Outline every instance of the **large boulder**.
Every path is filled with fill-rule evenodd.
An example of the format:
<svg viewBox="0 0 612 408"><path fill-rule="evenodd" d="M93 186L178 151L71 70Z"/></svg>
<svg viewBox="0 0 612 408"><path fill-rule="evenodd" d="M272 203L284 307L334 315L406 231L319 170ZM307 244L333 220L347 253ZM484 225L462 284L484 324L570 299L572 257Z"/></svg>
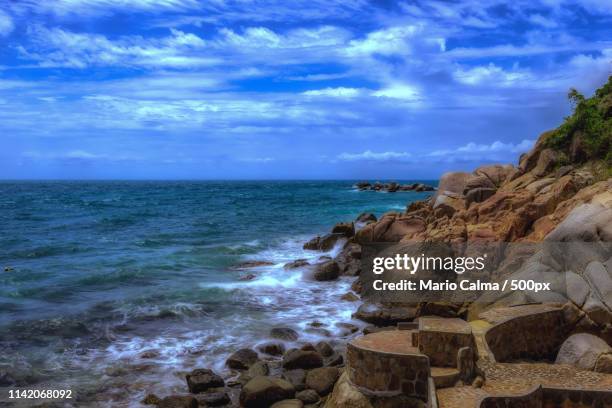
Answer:
<svg viewBox="0 0 612 408"><path fill-rule="evenodd" d="M337 279L340 273L340 268L337 262L332 260L333 261L328 261L323 263L316 266L314 273L314 279L318 281L328 281Z"/></svg>
<svg viewBox="0 0 612 408"><path fill-rule="evenodd" d="M295 389L292 384L282 379L268 376L258 376L247 382L240 392L240 405L246 408L267 408L279 401L293 398L295 393Z"/></svg>
<svg viewBox="0 0 612 408"><path fill-rule="evenodd" d="M230 368L240 370L246 370L258 360L258 354L253 350L248 348L244 348L238 350L230 355L226 361L226 365Z"/></svg>
<svg viewBox="0 0 612 408"><path fill-rule="evenodd" d="M461 196L465 189L468 180L473 176L469 173L463 172L451 172L443 174L441 178L439 183L437 192L433 195L432 202L435 202L439 195L443 195L454 196L452 195Z"/></svg>
<svg viewBox="0 0 612 408"><path fill-rule="evenodd" d="M612 355L612 348L603 340L591 334L585 333L571 335L562 345L555 360L555 364L570 364L582 369L589 370L594 370L599 358L604 355Z"/></svg>
<svg viewBox="0 0 612 408"><path fill-rule="evenodd" d="M340 373L336 367L321 367L308 371L306 378L306 384L307 388L314 390L321 396L324 396L330 393Z"/></svg>
<svg viewBox="0 0 612 408"><path fill-rule="evenodd" d="M323 358L319 352L311 350L290 349L284 355L282 361L282 366L286 369L290 370L297 369L308 369L317 368L323 366Z"/></svg>
<svg viewBox="0 0 612 408"><path fill-rule="evenodd" d="M355 227L353 222L349 222L347 223L338 223L333 227L332 232L334 234L340 234L348 238L351 238L355 233Z"/></svg>
<svg viewBox="0 0 612 408"><path fill-rule="evenodd" d="M406 237L410 237L421 232L425 231L426 227L425 221L420 217L409 215L403 215L393 213L389 214L385 214L378 222L367 225L357 232L356 241L361 244L367 244L373 242L397 242Z"/></svg>
<svg viewBox="0 0 612 408"><path fill-rule="evenodd" d="M498 187L511 178L513 174L517 173L517 169L512 165L508 164L509 165L492 165L482 166L478 168L474 171L474 175L479 176L485 176L492 182L495 187Z"/></svg>
<svg viewBox="0 0 612 408"><path fill-rule="evenodd" d="M558 161L558 153L552 149L548 148L542 150L538 158L536 165L531 172L537 177L542 177L552 171L556 165Z"/></svg>
<svg viewBox="0 0 612 408"><path fill-rule="evenodd" d="M195 369L190 373L186 375L186 379L188 387L190 393L200 393L205 391L211 388L219 387L223 387L225 384L223 378L218 375L209 369Z"/></svg>

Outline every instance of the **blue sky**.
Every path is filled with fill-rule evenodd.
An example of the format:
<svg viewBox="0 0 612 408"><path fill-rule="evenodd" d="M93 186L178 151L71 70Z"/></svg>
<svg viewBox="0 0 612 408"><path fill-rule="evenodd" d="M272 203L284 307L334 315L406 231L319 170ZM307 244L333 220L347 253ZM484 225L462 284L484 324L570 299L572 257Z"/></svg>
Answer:
<svg viewBox="0 0 612 408"><path fill-rule="evenodd" d="M363 178L423 179L436 177L446 170L470 169L482 163L515 162L520 153L527 150L541 132L557 125L570 110L565 96L570 86L591 94L612 72L612 1L601 0L373 1L351 0L0 0L0 178L142 178L146 179Z"/></svg>

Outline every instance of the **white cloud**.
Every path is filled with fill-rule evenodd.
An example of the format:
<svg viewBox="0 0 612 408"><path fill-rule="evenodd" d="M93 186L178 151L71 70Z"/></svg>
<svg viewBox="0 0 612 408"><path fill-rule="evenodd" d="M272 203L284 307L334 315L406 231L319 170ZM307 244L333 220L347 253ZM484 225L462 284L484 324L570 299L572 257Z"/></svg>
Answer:
<svg viewBox="0 0 612 408"><path fill-rule="evenodd" d="M339 160L344 161L392 161L405 160L411 157L410 153L404 152L395 152L391 151L381 152L374 152L367 150L361 153L341 153L338 157Z"/></svg>
<svg viewBox="0 0 612 408"><path fill-rule="evenodd" d="M303 92L304 95L309 96L322 96L342 98L350 98L358 96L362 93L362 90L357 88L350 88L342 87L332 88L328 87L323 89L315 90L311 90Z"/></svg>
<svg viewBox="0 0 612 408"><path fill-rule="evenodd" d="M397 99L412 100L416 100L419 98L419 94L418 90L414 87L406 84L398 83L392 83L386 87L377 91L373 91L372 95L376 97L381 97Z"/></svg>
<svg viewBox="0 0 612 408"><path fill-rule="evenodd" d="M22 156L29 159L38 160L74 160L93 161L97 160L112 161L117 161L138 160L139 157L123 155L114 155L93 153L83 150L72 150L64 152L51 152L29 151L24 152Z"/></svg>
<svg viewBox="0 0 612 408"><path fill-rule="evenodd" d="M470 68L458 67L453 73L454 78L461 83L469 85L477 85L483 83L493 86L511 86L527 80L531 78L530 73L516 69L511 71L507 71L502 68L497 66L490 62L487 66L478 66Z"/></svg>
<svg viewBox="0 0 612 408"><path fill-rule="evenodd" d="M411 52L410 40L422 33L424 27L415 25L392 27L377 31L371 32L362 40L351 40L345 51L348 56L358 56L379 54L382 55L391 55L398 54L407 55Z"/></svg>
<svg viewBox="0 0 612 408"><path fill-rule="evenodd" d="M520 153L525 152L532 148L536 140L526 139L516 144L510 143L504 143L500 141L495 141L489 144L480 144L471 142L454 149L437 150L429 153L428 156L433 157L445 157L460 156L465 157L471 155L478 155L496 153Z"/></svg>
<svg viewBox="0 0 612 408"><path fill-rule="evenodd" d="M60 16L82 15L87 16L102 15L106 15L116 12L132 12L136 11L151 12L184 11L197 8L201 3L197 0L47 0L43 1L35 0L24 0L22 4L18 4L19 7L26 7L41 13L48 13Z"/></svg>
<svg viewBox="0 0 612 408"><path fill-rule="evenodd" d="M0 11L0 37L9 35L14 29L14 24L12 18L8 14L1 10Z"/></svg>
<svg viewBox="0 0 612 408"><path fill-rule="evenodd" d="M33 26L29 31L34 45L33 49L17 47L23 58L37 61L42 67L62 67L83 68L94 65L105 66L177 67L187 67L206 66L219 63L219 59L191 53L195 50L202 49L207 43L196 35L172 29L169 36L149 40L139 36L126 36L113 41L101 34L77 33L57 28L50 29L40 26Z"/></svg>
<svg viewBox="0 0 612 408"><path fill-rule="evenodd" d="M529 21L534 24L547 28L554 28L558 26L558 23L554 20L552 19L536 13L529 16Z"/></svg>

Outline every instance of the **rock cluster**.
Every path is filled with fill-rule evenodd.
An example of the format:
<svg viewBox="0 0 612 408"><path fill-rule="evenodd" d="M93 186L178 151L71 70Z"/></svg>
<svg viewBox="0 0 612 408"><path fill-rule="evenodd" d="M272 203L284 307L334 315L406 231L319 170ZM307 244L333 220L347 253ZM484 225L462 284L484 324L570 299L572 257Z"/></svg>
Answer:
<svg viewBox="0 0 612 408"><path fill-rule="evenodd" d="M377 182L373 183L367 182L359 182L354 185L358 190L363 191L369 190L374 191L382 191L392 193L400 191L413 191L417 192L434 191L435 189L434 187L426 184L420 183L405 184L403 185L395 182L385 183Z"/></svg>

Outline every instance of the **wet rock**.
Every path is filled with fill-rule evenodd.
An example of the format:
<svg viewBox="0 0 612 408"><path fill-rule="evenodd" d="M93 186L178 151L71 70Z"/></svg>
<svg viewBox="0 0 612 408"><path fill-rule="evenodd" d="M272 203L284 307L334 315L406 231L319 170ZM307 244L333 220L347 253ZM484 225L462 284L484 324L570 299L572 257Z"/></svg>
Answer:
<svg viewBox="0 0 612 408"><path fill-rule="evenodd" d="M265 266L269 266L274 265L274 263L269 261L259 260L252 260L250 261L246 261L241 263L236 266L236 269L244 269L260 267Z"/></svg>
<svg viewBox="0 0 612 408"><path fill-rule="evenodd" d="M341 296L341 300L352 302L358 301L360 299L357 295L352 292L347 292L347 293Z"/></svg>
<svg viewBox="0 0 612 408"><path fill-rule="evenodd" d="M562 345L555 361L556 364L570 364L586 370L593 370L599 357L606 354L612 354L612 348L605 341L598 337L587 333L581 333L570 336Z"/></svg>
<svg viewBox="0 0 612 408"><path fill-rule="evenodd" d="M192 396L181 396L173 395L165 397L158 402L157 407L160 408L198 408L198 402L196 398Z"/></svg>
<svg viewBox="0 0 612 408"><path fill-rule="evenodd" d="M218 375L209 369L195 369L190 373L186 375L186 379L189 391L194 394L204 392L210 388L223 387L225 384L223 378Z"/></svg>
<svg viewBox="0 0 612 408"><path fill-rule="evenodd" d="M283 343L279 342L268 342L258 346L257 349L261 352L269 355L276 356L282 355L285 351L285 347Z"/></svg>
<svg viewBox="0 0 612 408"><path fill-rule="evenodd" d="M249 381L242 389L240 395L240 405L246 408L262 408L269 407L279 401L293 398L295 391L294 385L282 379L266 376L258 376Z"/></svg>
<svg viewBox="0 0 612 408"><path fill-rule="evenodd" d="M296 399L289 399L291 400L286 400L280 401L272 405L270 408L302 408L304 403L300 400Z"/></svg>
<svg viewBox="0 0 612 408"><path fill-rule="evenodd" d="M323 368L318 368L308 371L306 378L306 387L315 390L320 396L324 396L330 393L340 374L338 369L334 367L321 367Z"/></svg>
<svg viewBox="0 0 612 408"><path fill-rule="evenodd" d="M299 392L296 394L296 398L300 400L305 404L313 404L317 403L320 399L320 397L317 393L317 392L311 389L307 389Z"/></svg>
<svg viewBox="0 0 612 408"><path fill-rule="evenodd" d="M264 376L268 375L270 371L269 367L267 363L262 361L259 361L255 363L248 369L247 375L252 378L259 376Z"/></svg>
<svg viewBox="0 0 612 408"><path fill-rule="evenodd" d="M306 371L302 369L294 369L292 370L285 370L282 375L282 377L293 385L297 391L304 390L305 386Z"/></svg>
<svg viewBox="0 0 612 408"><path fill-rule="evenodd" d="M376 303L366 302L361 305L353 316L354 318L379 326L387 326L396 325L398 322L411 321L416 317L416 308L406 306L394 305L385 305Z"/></svg>
<svg viewBox="0 0 612 408"><path fill-rule="evenodd" d="M355 228L354 223L350 222L351 223L338 223L333 227L332 232L334 234L340 234L348 238L351 238L355 233Z"/></svg>
<svg viewBox="0 0 612 408"><path fill-rule="evenodd" d="M370 213L362 213L357 217L356 221L362 223L376 222L377 221L377 217L374 214Z"/></svg>
<svg viewBox="0 0 612 408"><path fill-rule="evenodd" d="M314 279L318 281L328 281L337 279L340 273L340 269L338 263L334 261L328 261L317 266L314 272Z"/></svg>
<svg viewBox="0 0 612 408"><path fill-rule="evenodd" d="M231 400L228 394L224 390L220 389L202 394L199 394L195 397L198 401L200 407L210 407L223 406L229 404Z"/></svg>
<svg viewBox="0 0 612 408"><path fill-rule="evenodd" d="M317 351L315 347L312 343L306 343L300 347L300 350L307 351Z"/></svg>
<svg viewBox="0 0 612 408"><path fill-rule="evenodd" d="M335 245L338 240L343 237L343 234L331 233L321 237L319 244L319 249L323 251L328 251L332 249Z"/></svg>
<svg viewBox="0 0 612 408"><path fill-rule="evenodd" d="M327 357L331 356L334 352L333 348L329 343L324 341L321 341L316 344L316 349L323 357Z"/></svg>
<svg viewBox="0 0 612 408"><path fill-rule="evenodd" d="M277 327L272 329L271 328L270 335L271 337L283 340L289 341L293 341L297 340L299 336L298 333L294 330L290 328L286 327Z"/></svg>
<svg viewBox="0 0 612 408"><path fill-rule="evenodd" d="M321 238L318 236L316 237L315 237L310 240L303 245L303 249L310 250L318 250L320 247L320 242Z"/></svg>
<svg viewBox="0 0 612 408"><path fill-rule="evenodd" d="M285 369L295 369L299 368L304 369L308 369L315 368L323 366L323 358L319 352L293 349L286 352L283 357L282 364Z"/></svg>
<svg viewBox="0 0 612 408"><path fill-rule="evenodd" d="M344 359L342 355L342 354L334 352L331 356L327 357L324 362L325 366L329 366L333 367L340 366L344 364Z"/></svg>
<svg viewBox="0 0 612 408"><path fill-rule="evenodd" d="M226 361L226 365L230 368L240 370L246 370L258 360L258 354L253 349L243 348L233 353Z"/></svg>
<svg viewBox="0 0 612 408"><path fill-rule="evenodd" d="M157 395L153 394L147 394L141 402L142 404L147 405L156 405L160 402L160 398Z"/></svg>
<svg viewBox="0 0 612 408"><path fill-rule="evenodd" d="M351 323L341 322L336 324L336 327L342 328L342 332L340 333L341 337L342 337L355 333L359 330L359 327Z"/></svg>
<svg viewBox="0 0 612 408"><path fill-rule="evenodd" d="M297 260L290 262L284 265L284 269L293 269L302 267L310 265L309 264L309 262L305 259L297 259Z"/></svg>

